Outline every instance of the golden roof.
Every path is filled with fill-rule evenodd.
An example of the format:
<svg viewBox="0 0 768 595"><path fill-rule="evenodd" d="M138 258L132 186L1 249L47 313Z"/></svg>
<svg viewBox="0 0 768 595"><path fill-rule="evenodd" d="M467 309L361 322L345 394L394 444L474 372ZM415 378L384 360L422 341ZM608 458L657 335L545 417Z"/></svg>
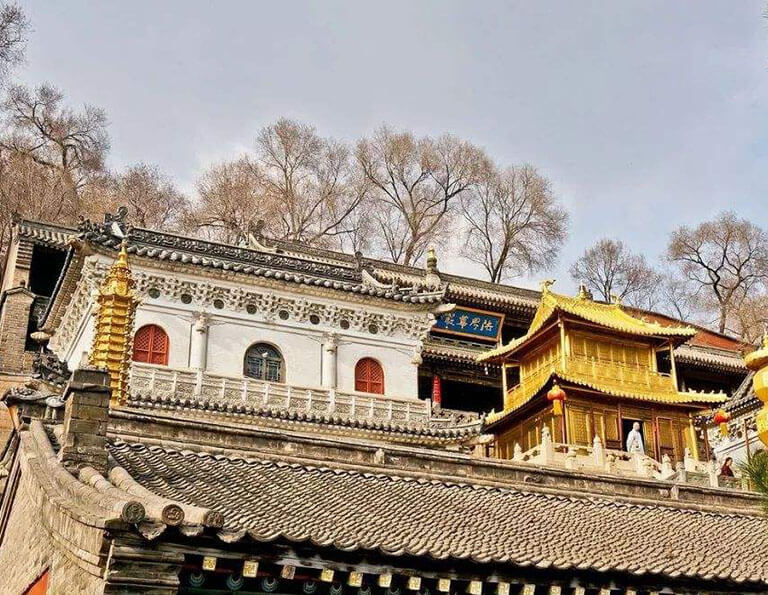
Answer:
<svg viewBox="0 0 768 595"><path fill-rule="evenodd" d="M761 345L758 349L746 355L744 358L745 363L748 369L756 371L759 370L768 364L768 333L764 333L762 338Z"/></svg>
<svg viewBox="0 0 768 595"><path fill-rule="evenodd" d="M577 358L568 358L565 368L559 360L525 380L508 392L503 411L490 413L486 420L489 424L502 418L524 405L537 395L553 378L564 383L578 386L612 396L668 404L706 407L724 402L728 397L723 393L707 393L692 391L678 391L671 377L649 370L635 369L622 369L618 366L596 366L589 360Z"/></svg>
<svg viewBox="0 0 768 595"><path fill-rule="evenodd" d="M538 308L526 334L501 347L488 351L477 357L478 361L487 361L509 354L534 337L557 312L562 312L609 329L626 334L648 337L662 337L686 339L696 335L696 329L686 326L667 326L637 318L627 313L618 301L610 304L593 301L582 292L577 298L551 292L545 282Z"/></svg>

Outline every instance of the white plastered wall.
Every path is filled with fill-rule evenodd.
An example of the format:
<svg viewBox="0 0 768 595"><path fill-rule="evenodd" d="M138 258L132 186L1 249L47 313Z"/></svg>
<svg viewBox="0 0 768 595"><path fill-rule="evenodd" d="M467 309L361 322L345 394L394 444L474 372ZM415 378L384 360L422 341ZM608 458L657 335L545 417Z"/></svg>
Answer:
<svg viewBox="0 0 768 595"><path fill-rule="evenodd" d="M207 353L205 370L214 373L238 377L242 375L244 354L250 345L260 342L272 344L280 350L285 360L285 382L295 386L320 387L323 381L323 347L330 333L335 334L337 346L336 366L337 388L344 391L354 391L354 371L356 363L363 357L372 357L383 366L385 377L385 395L418 398L418 372L413 360L417 339L400 333L391 336L313 324L307 321L281 320L274 316L267 318L263 312L249 314L244 310L216 309L211 305L196 303L185 304L161 294L157 299L143 294L136 315L136 329L147 324L158 324L169 336L169 367L183 369L194 366L192 338L196 316L203 312L207 318ZM59 349L58 355L66 359L71 370L77 368L90 348L93 334L93 316L81 311L81 321L70 345ZM294 299L301 296L284 289L268 289L255 284L244 289L270 293ZM346 305L343 292L337 298L301 295L305 299L342 306ZM211 282L206 277L194 275L174 275L191 282ZM392 312L378 305L365 306L366 311L377 311L385 315ZM155 269L134 267L135 272L169 275ZM218 286L227 286L228 282L216 280ZM361 309L361 304L355 303L352 308ZM231 287L242 287L230 282Z"/></svg>

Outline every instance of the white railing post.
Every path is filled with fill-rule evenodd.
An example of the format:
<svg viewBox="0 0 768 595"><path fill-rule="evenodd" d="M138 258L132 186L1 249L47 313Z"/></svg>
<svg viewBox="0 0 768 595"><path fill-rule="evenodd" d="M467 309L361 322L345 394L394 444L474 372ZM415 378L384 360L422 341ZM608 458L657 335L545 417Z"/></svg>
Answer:
<svg viewBox="0 0 768 595"><path fill-rule="evenodd" d="M263 390L263 406L267 408L269 401L269 384L265 382Z"/></svg>
<svg viewBox="0 0 768 595"><path fill-rule="evenodd" d="M356 411L356 397L353 395L351 395L350 400L351 404L350 405L350 416L355 419Z"/></svg>
<svg viewBox="0 0 768 595"><path fill-rule="evenodd" d="M241 398L243 402L247 402L247 394L248 396L247 389L247 380L243 378L242 382L241 391Z"/></svg>
<svg viewBox="0 0 768 595"><path fill-rule="evenodd" d="M392 401L389 401L388 404L388 419L391 420L392 420L393 416L393 406Z"/></svg>
<svg viewBox="0 0 768 595"><path fill-rule="evenodd" d="M329 390L329 400L328 413L331 414L335 412L336 408L336 390L333 388Z"/></svg>
<svg viewBox="0 0 768 595"><path fill-rule="evenodd" d="M154 395L155 393L155 389L156 373L157 371L154 367L151 371L150 375L149 390L150 395Z"/></svg>
<svg viewBox="0 0 768 595"><path fill-rule="evenodd" d="M306 410L309 412L312 408L312 404L313 394L311 390L307 390L307 401Z"/></svg>
<svg viewBox="0 0 768 595"><path fill-rule="evenodd" d="M285 405L287 409L290 409L291 407L292 390L290 385L288 385L287 390L287 396L286 405Z"/></svg>
<svg viewBox="0 0 768 595"><path fill-rule="evenodd" d="M513 460L520 461L524 460L522 448L519 443L515 443L513 451Z"/></svg>
<svg viewBox="0 0 768 595"><path fill-rule="evenodd" d="M175 396L177 391L178 379L178 371L173 371L172 381L171 394Z"/></svg>
<svg viewBox="0 0 768 595"><path fill-rule="evenodd" d="M546 425L542 428L541 445L541 453L544 464L549 464L553 462L554 458L554 448L549 429Z"/></svg>
<svg viewBox="0 0 768 595"><path fill-rule="evenodd" d="M576 459L576 451L572 446L568 446L568 449L566 455L565 464L565 468L569 470L576 470L577 466Z"/></svg>
<svg viewBox="0 0 768 595"><path fill-rule="evenodd" d="M684 465L685 471L690 472L694 472L696 469L696 462L691 453L691 451L687 446L684 451Z"/></svg>
<svg viewBox="0 0 768 595"><path fill-rule="evenodd" d="M710 461L707 467L707 471L709 482L710 487L718 487L719 481L718 483L717 467L715 461Z"/></svg>
<svg viewBox="0 0 768 595"><path fill-rule="evenodd" d="M593 456L595 465L599 468L603 468L605 464L605 453L603 449L601 440L599 436L595 435L593 442Z"/></svg>
<svg viewBox="0 0 768 595"><path fill-rule="evenodd" d="M220 395L222 402L224 402L226 398L226 379L222 377L221 382Z"/></svg>
<svg viewBox="0 0 768 595"><path fill-rule="evenodd" d="M668 454L664 454L662 457L662 462L661 471L662 479L666 479L673 475L674 471L672 465L671 460Z"/></svg>

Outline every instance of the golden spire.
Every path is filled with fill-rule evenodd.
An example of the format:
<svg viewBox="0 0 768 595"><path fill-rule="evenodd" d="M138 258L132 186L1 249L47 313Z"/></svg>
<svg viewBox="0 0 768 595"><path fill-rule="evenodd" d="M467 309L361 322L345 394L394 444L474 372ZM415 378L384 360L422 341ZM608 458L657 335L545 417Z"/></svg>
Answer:
<svg viewBox="0 0 768 595"><path fill-rule="evenodd" d="M745 356L745 363L748 368L754 372L753 379L753 389L755 394L763 403L763 408L758 411L755 418L758 436L764 444L768 445L768 332L764 332L762 337L761 344L758 349L750 353Z"/></svg>
<svg viewBox="0 0 768 595"><path fill-rule="evenodd" d="M122 404L127 396L128 369L130 365L134 318L138 300L133 290L134 284L128 262L125 241L123 241L118 257L99 287L97 299L98 308L96 315L94 338L89 360L90 365L108 371L110 376L111 404Z"/></svg>

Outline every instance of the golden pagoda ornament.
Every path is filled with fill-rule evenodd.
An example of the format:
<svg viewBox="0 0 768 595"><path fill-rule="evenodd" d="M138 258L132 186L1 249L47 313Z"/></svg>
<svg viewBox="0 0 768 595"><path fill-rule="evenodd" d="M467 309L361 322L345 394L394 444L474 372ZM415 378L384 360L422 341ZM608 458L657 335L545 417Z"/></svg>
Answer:
<svg viewBox="0 0 768 595"><path fill-rule="evenodd" d="M756 395L763 403L763 408L757 413L756 418L757 433L760 439L764 444L768 445L768 332L764 332L760 348L753 352L746 355L745 359L745 363L748 369L754 371L753 384L754 391Z"/></svg>
<svg viewBox="0 0 768 595"><path fill-rule="evenodd" d="M135 284L128 263L125 242L123 242L117 259L102 282L98 290L94 338L89 360L91 366L108 371L110 376L111 405L124 403L128 389L128 374L130 363L135 312L139 301L133 290Z"/></svg>

